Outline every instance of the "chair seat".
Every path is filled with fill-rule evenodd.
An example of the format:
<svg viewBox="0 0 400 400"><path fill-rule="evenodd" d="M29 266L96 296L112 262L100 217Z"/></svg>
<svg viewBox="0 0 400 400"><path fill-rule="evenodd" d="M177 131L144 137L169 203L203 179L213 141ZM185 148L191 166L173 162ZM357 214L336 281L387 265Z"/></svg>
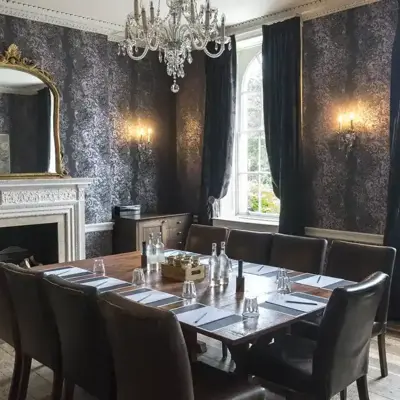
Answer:
<svg viewBox="0 0 400 400"><path fill-rule="evenodd" d="M249 372L266 381L295 390L299 392L309 392L312 385L312 372L313 356L316 346L316 342L302 337L290 335L281 335L271 344L267 345L261 341L254 344L249 351L248 358L248 366Z"/></svg>
<svg viewBox="0 0 400 400"><path fill-rule="evenodd" d="M253 385L243 378L230 374L209 366L200 362L198 362L192 365L192 371L195 400L265 400L265 389L259 386Z"/></svg>

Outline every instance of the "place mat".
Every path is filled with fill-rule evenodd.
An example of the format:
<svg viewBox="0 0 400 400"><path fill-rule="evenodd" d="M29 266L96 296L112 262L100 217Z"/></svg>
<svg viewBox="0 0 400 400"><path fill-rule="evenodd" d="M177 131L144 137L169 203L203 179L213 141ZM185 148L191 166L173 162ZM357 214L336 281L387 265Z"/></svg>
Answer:
<svg viewBox="0 0 400 400"><path fill-rule="evenodd" d="M265 265L252 264L248 263L251 264L243 267L245 273L251 274L259 276L267 274L269 275L273 271L276 275L276 271L279 269L277 267Z"/></svg>
<svg viewBox="0 0 400 400"><path fill-rule="evenodd" d="M344 280L339 281L341 282L337 282L332 284L325 287L324 288L324 289L333 290L336 288L340 287L344 287L354 285L356 282Z"/></svg>
<svg viewBox="0 0 400 400"><path fill-rule="evenodd" d="M138 290L132 291L128 294L123 294L127 299L147 305L150 305L156 307L169 304L182 300L180 297L171 294L150 289L143 291Z"/></svg>
<svg viewBox="0 0 400 400"><path fill-rule="evenodd" d="M273 311L281 313L292 316L300 316L304 314L304 312L275 304L266 302L262 302L264 303L259 304L259 307Z"/></svg>
<svg viewBox="0 0 400 400"><path fill-rule="evenodd" d="M315 311L325 307L326 304L316 300L310 301L292 294L280 295L282 294L273 294L267 298L266 302L269 303L288 308L300 311L304 313L307 313ZM300 304L290 303L287 301L309 302L314 304Z"/></svg>
<svg viewBox="0 0 400 400"><path fill-rule="evenodd" d="M77 283L82 284L88 286L96 287L99 292L104 292L113 290L129 286L132 284L115 278L105 277L95 277L97 278L93 278L77 282Z"/></svg>
<svg viewBox="0 0 400 400"><path fill-rule="evenodd" d="M231 316L235 315L235 313L221 309L209 306L204 306L204 307L187 310L183 312L176 314L179 321L196 327L201 327L204 325L208 325L216 321L224 319ZM171 310L174 312L177 310Z"/></svg>
<svg viewBox="0 0 400 400"><path fill-rule="evenodd" d="M320 296L312 295L307 293L297 292L290 293L297 297L304 298L302 299L313 301L314 303L314 301L326 304L328 303L329 299L324 298Z"/></svg>
<svg viewBox="0 0 400 400"><path fill-rule="evenodd" d="M310 277L315 277L316 275L309 273L300 273L300 275L292 276L293 273L297 273L295 272L291 272L289 273L290 281L293 282L300 283L299 281L303 280Z"/></svg>
<svg viewBox="0 0 400 400"><path fill-rule="evenodd" d="M76 267L70 266L66 266L68 267L59 268L51 270L45 271L44 274L45 276L54 275L64 278L71 278L79 276L89 275L93 274L90 271L86 270Z"/></svg>
<svg viewBox="0 0 400 400"><path fill-rule="evenodd" d="M306 277L302 276L302 279L297 280L297 283L304 285L306 285L319 288L324 288L333 284L343 281L344 280L340 278L336 278L322 275L312 275L314 276Z"/></svg>

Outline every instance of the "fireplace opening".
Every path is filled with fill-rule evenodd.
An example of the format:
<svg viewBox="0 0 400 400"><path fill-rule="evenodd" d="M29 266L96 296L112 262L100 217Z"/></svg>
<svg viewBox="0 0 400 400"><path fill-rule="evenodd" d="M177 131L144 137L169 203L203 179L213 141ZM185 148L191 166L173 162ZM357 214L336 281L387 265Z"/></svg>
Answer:
<svg viewBox="0 0 400 400"><path fill-rule="evenodd" d="M30 266L34 266L38 264L47 264L58 263L58 256L59 252L58 245L58 232L57 223L48 223L44 224L29 225L10 227L4 227L0 228L0 261L18 264L24 263L28 258Z"/></svg>

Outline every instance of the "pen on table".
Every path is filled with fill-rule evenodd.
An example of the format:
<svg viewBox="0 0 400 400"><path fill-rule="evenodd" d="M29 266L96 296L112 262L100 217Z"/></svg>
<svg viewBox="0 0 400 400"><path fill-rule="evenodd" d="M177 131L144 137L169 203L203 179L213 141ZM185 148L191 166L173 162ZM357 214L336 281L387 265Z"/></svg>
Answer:
<svg viewBox="0 0 400 400"><path fill-rule="evenodd" d="M94 286L97 288L102 286L103 285L108 282L108 279L105 279L103 282L98 285Z"/></svg>
<svg viewBox="0 0 400 400"><path fill-rule="evenodd" d="M152 293L149 294L138 300L136 301L139 303L146 299L152 295Z"/></svg>
<svg viewBox="0 0 400 400"><path fill-rule="evenodd" d="M207 315L207 312L206 312L201 316L195 321L194 320L194 324L197 324L201 319Z"/></svg>
<svg viewBox="0 0 400 400"><path fill-rule="evenodd" d="M311 302L307 302L295 301L287 300L284 302L292 304L297 304L312 305L318 305L318 303Z"/></svg>
<svg viewBox="0 0 400 400"><path fill-rule="evenodd" d="M319 283L321 279L322 276L320 274L317 280L317 283Z"/></svg>
<svg viewBox="0 0 400 400"><path fill-rule="evenodd" d="M260 272L264 267L265 266L261 266L258 270L257 272Z"/></svg>

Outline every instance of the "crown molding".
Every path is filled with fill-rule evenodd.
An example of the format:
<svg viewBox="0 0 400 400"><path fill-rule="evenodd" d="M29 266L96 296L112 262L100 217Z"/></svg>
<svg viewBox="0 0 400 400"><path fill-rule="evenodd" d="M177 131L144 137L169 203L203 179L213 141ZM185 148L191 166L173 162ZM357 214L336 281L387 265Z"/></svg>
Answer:
<svg viewBox="0 0 400 400"><path fill-rule="evenodd" d="M303 21L309 20L335 13L358 7L377 2L378 0L356 0L350 3L337 5L331 0L313 0L313 1L284 10L268 14L264 16L227 27L227 35L237 35L240 40L240 36L249 37L254 31L259 32L262 25L266 25L271 24L295 17L300 16Z"/></svg>
<svg viewBox="0 0 400 400"><path fill-rule="evenodd" d="M124 26L91 18L41 7L27 4L19 1L11 0L0 0L0 14L17 17L60 26L70 28L101 34L108 36L124 30Z"/></svg>

